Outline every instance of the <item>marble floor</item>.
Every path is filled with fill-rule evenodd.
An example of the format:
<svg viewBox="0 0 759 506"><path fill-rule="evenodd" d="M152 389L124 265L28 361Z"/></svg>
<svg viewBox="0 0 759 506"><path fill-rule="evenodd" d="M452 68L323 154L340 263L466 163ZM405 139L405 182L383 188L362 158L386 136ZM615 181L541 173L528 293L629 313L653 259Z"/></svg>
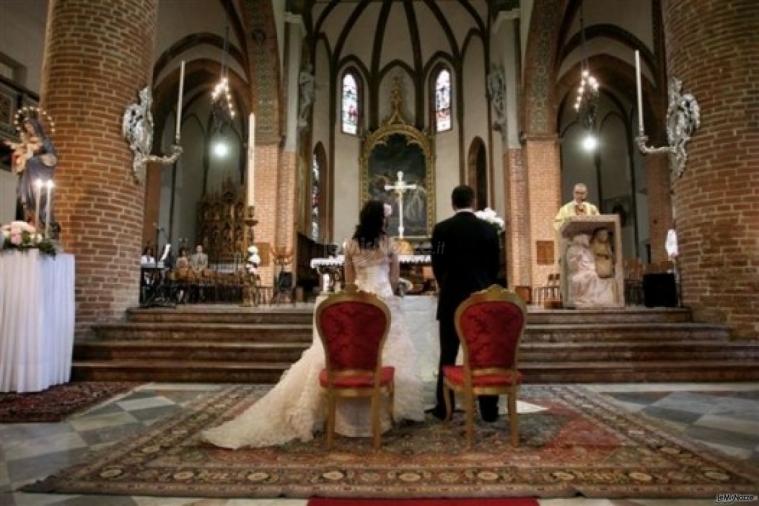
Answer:
<svg viewBox="0 0 759 506"><path fill-rule="evenodd" d="M86 460L88 451L105 448L141 430L162 418L174 414L199 395L218 389L218 385L149 383L58 423L0 424L0 506L63 505L218 506L224 505L285 506L299 506L307 504L306 500L275 499L267 500L130 497L122 496L74 496L20 493L17 489L66 467ZM657 384L598 384L585 386L614 400L625 410L640 412L664 421L680 434L740 459L759 465L759 383L683 383ZM541 505L551 506L712 505L714 500L672 500L630 499L618 500L572 498L539 500Z"/></svg>

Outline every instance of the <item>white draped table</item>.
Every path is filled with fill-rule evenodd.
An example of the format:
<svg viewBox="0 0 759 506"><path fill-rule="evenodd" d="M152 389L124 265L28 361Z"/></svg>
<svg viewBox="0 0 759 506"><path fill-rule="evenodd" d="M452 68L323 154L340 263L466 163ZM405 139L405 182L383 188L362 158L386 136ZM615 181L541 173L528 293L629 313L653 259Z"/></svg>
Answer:
<svg viewBox="0 0 759 506"><path fill-rule="evenodd" d="M53 257L42 254L37 249L25 251L0 251L0 392L34 392L43 390L53 385L67 382L70 377L73 346L75 309L74 296L74 256L67 254L59 254Z"/></svg>

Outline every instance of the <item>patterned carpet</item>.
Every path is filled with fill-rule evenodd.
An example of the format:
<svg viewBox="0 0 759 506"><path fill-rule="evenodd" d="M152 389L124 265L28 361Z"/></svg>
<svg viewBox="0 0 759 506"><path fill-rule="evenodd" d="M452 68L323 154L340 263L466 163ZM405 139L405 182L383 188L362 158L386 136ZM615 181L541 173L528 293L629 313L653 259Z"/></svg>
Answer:
<svg viewBox="0 0 759 506"><path fill-rule="evenodd" d="M0 423L57 422L62 420L75 413L136 387L140 383L114 382L78 382L54 386L42 392L30 393L0 393Z"/></svg>
<svg viewBox="0 0 759 506"><path fill-rule="evenodd" d="M199 432L235 415L252 403L263 390L255 387L235 386L204 396L176 415L157 423L146 431L111 448L24 490L41 492L198 497L486 497L529 496L548 497L583 495L587 497L712 497L723 491L751 493L759 488L759 470L677 437L645 416L627 413L615 404L583 388L568 386L525 386L520 398L548 409L520 416L520 448L510 448L505 419L496 424L478 424L476 446L466 449L461 415L449 425L432 422L399 426L384 436L382 450L374 454L368 439L338 438L332 452L325 451L320 440L265 449L232 451L215 448L198 440Z"/></svg>

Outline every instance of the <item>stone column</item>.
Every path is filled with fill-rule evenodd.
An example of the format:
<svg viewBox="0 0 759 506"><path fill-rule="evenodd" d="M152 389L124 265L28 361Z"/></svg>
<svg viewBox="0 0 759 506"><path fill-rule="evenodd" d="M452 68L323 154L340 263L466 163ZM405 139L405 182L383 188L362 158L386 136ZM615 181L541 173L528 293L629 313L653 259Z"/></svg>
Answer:
<svg viewBox="0 0 759 506"><path fill-rule="evenodd" d="M757 338L759 334L759 225L759 48L755 34L759 21L759 3L754 0L663 0L663 10L668 74L681 79L686 90L694 94L701 106L701 125L688 146L689 159L684 175L674 184L674 201L680 247L680 262L684 303L694 309L697 318L713 321L724 319L738 336Z"/></svg>
<svg viewBox="0 0 759 506"><path fill-rule="evenodd" d="M50 0L47 25L42 83L42 105L56 121L55 143L60 157L56 172L57 194L55 200L57 217L62 227L61 239L64 249L76 256L76 336L89 335L92 323L123 317L125 309L138 303L143 213L144 187L133 178L131 152L121 134L121 121L126 105L137 100L138 89L150 84L157 22L157 0L116 0L105 2L86 0Z"/></svg>

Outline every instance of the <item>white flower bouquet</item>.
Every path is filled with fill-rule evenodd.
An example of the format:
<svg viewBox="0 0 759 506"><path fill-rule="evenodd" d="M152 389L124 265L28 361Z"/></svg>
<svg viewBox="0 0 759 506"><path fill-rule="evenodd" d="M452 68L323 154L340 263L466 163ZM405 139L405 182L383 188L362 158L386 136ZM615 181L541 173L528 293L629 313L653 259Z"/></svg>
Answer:
<svg viewBox="0 0 759 506"><path fill-rule="evenodd" d="M22 221L14 221L9 224L3 225L0 229L0 249L12 250L15 249L19 250L38 249L43 253L55 256L56 251L55 247L51 241L45 238L29 223Z"/></svg>
<svg viewBox="0 0 759 506"><path fill-rule="evenodd" d="M503 231L505 228L505 221L497 215L495 211L488 207L483 210L474 212L478 218L483 220L489 223L497 228L499 232Z"/></svg>
<svg viewBox="0 0 759 506"><path fill-rule="evenodd" d="M257 275L258 271L258 267L261 263L261 259L258 253L258 248L255 246L250 246L247 251L248 255L246 262L246 271L250 274Z"/></svg>

